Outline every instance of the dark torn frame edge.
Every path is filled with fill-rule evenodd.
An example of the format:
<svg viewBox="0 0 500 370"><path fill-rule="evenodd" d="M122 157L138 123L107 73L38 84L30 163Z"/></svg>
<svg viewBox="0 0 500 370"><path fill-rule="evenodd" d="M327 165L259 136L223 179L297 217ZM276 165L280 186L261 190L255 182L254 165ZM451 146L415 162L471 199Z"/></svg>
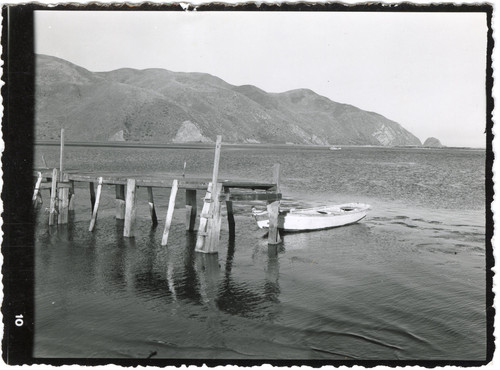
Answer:
<svg viewBox="0 0 500 370"><path fill-rule="evenodd" d="M155 366L206 365L211 367L222 365L255 366L267 364L278 366L357 366L372 367L381 365L390 367L417 365L425 367L450 366L475 367L485 365L492 361L495 348L494 335L494 310L493 275L494 259L492 243L493 231L493 213L491 206L493 199L493 124L492 113L494 107L492 53L494 45L492 25L493 4L414 4L405 2L394 4L370 3L353 5L338 3L313 4L309 3L281 4L228 4L214 3L189 7L198 11L275 11L422 12L476 12L485 13L487 17L486 102L486 159L485 164L486 256L486 352L484 361L424 360L286 360L164 359L132 359L110 358L101 359L77 358L33 358L34 312L34 213L31 207L34 130L34 85L35 71L34 42L34 12L40 10L153 11L186 11L180 4L165 5L152 3L132 4L119 3L111 4L90 3L85 5L65 4L50 6L38 4L2 5L2 59L4 63L2 79L4 83L1 89L3 104L2 130L5 149L2 156L3 182L2 197L3 204L2 277L4 298L2 304L4 331L2 343L2 358L8 365L37 364L64 365L101 365L112 364L124 366ZM15 315L23 315L24 324L19 327L15 325Z"/></svg>

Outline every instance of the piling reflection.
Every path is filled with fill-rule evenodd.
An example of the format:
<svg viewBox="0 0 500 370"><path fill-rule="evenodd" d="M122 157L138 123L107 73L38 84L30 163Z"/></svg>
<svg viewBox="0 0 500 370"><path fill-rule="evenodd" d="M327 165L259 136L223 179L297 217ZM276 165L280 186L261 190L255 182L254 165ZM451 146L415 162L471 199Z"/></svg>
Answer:
<svg viewBox="0 0 500 370"><path fill-rule="evenodd" d="M178 312L192 309L185 306L200 307L210 320L218 321L220 315L226 314L247 317L273 318L279 309L279 254L281 246L269 246L266 253L267 244L260 243L257 249L258 259L253 261L257 269L263 267L261 275L250 272L251 278L241 271L242 263L245 269L254 269L243 260L249 257L248 252L239 254L235 235L231 233L227 243L227 254L222 250L220 254L206 254L195 252L197 234L189 231L165 247L159 244L158 230L151 228L149 234L142 238L131 238L123 237L124 220L114 220L106 226L101 223L92 234L87 232L87 222L75 222L70 226L57 225L57 232L47 231L40 238L37 267L43 276L38 281L49 279L59 280L64 286L63 280L54 275L71 276L72 286L83 291L104 293L110 297L117 295L145 302L154 309ZM222 240L220 248L224 248L225 244ZM201 314L195 309L195 316Z"/></svg>

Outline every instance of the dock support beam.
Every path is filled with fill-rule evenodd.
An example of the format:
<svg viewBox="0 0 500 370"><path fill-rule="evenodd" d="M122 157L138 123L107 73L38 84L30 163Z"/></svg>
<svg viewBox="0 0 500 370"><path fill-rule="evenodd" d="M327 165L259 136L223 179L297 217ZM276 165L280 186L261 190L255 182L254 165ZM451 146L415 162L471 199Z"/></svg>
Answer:
<svg viewBox="0 0 500 370"><path fill-rule="evenodd" d="M57 184L58 172L56 168L53 169L52 178L51 191L49 211L49 225L54 225L55 223L57 213L56 208L57 188Z"/></svg>
<svg viewBox="0 0 500 370"><path fill-rule="evenodd" d="M99 177L98 180L97 192L96 197L95 203L93 209L93 211L89 228L89 231L93 231L96 222L98 210L100 199L102 188L103 177Z"/></svg>
<svg viewBox="0 0 500 370"><path fill-rule="evenodd" d="M166 246L168 241L169 231L171 224L172 219L175 205L175 201L178 187L178 180L174 178L172 185L169 202L167 211L165 227L164 230L161 243L162 246Z"/></svg>
<svg viewBox="0 0 500 370"><path fill-rule="evenodd" d="M195 225L197 213L197 198L196 200L197 191L194 189L186 189L186 201L185 199L186 207L186 231L192 231L195 229Z"/></svg>
<svg viewBox="0 0 500 370"><path fill-rule="evenodd" d="M280 207L280 200L275 200L277 201L268 202L267 209L269 213L269 223L268 244L274 245L275 244L280 244L281 240L278 229L278 219ZM273 183L277 185L275 191L280 194L280 164L276 163L273 168Z"/></svg>
<svg viewBox="0 0 500 370"><path fill-rule="evenodd" d="M116 201L115 199L116 207L115 215L116 219L124 220L125 218L125 189L125 185L115 185L115 195Z"/></svg>
<svg viewBox="0 0 500 370"><path fill-rule="evenodd" d="M136 179L127 179L126 199L125 206L125 215L124 230L123 237L135 237L136 209Z"/></svg>
<svg viewBox="0 0 500 370"><path fill-rule="evenodd" d="M150 213L152 221L153 227L157 226L158 223L155 208L153 195L153 191L152 187L147 187L148 193L148 198Z"/></svg>

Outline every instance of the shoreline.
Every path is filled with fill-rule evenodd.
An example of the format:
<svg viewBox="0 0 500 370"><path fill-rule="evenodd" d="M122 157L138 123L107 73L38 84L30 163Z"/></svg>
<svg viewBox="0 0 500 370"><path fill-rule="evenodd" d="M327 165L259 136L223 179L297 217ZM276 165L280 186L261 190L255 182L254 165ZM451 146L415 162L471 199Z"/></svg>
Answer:
<svg viewBox="0 0 500 370"><path fill-rule="evenodd" d="M82 147L124 148L157 149L213 149L216 143L176 143L146 142L92 142L68 141L64 143L65 146ZM260 143L230 143L222 142L224 149L262 149L266 150L273 149L293 149L320 150L329 150L331 145L286 144ZM463 150L486 151L486 148L458 147L435 147L413 146L383 146L365 145L339 144L335 147L346 148L359 148L382 149L405 149L428 150L444 150L448 149L455 150ZM35 141L33 146L60 146L60 141Z"/></svg>

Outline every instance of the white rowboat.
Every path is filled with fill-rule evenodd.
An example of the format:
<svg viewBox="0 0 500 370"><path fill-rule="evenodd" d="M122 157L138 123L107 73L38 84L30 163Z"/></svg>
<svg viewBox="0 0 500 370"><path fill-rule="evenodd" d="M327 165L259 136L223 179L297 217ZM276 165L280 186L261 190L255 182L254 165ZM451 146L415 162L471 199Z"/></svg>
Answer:
<svg viewBox="0 0 500 370"><path fill-rule="evenodd" d="M347 204L325 206L303 209L292 209L280 212L278 219L278 228L287 231L298 231L317 230L338 227L356 223L365 217L370 207L369 205L360 203L345 203ZM252 207L252 212L257 222L259 228L269 228L269 215L267 211L259 211Z"/></svg>

